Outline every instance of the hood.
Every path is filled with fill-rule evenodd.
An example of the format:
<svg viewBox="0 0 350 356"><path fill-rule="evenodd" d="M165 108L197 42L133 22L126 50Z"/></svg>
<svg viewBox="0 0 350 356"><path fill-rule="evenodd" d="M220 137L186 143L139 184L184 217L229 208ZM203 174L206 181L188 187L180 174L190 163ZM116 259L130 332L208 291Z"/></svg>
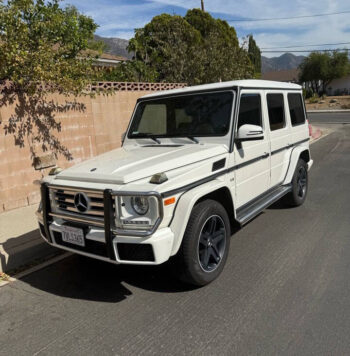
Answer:
<svg viewBox="0 0 350 356"><path fill-rule="evenodd" d="M165 172L202 161L221 154L227 153L227 149L224 145L214 144L188 144L180 146L167 145L129 146L116 149L76 165L61 172L56 178L62 180L67 180L119 184L125 184L149 177L157 173Z"/></svg>

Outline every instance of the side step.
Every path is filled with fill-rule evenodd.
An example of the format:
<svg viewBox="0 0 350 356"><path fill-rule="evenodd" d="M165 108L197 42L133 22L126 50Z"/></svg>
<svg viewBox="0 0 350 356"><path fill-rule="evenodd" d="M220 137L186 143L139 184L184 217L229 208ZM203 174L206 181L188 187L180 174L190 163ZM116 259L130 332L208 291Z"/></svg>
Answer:
<svg viewBox="0 0 350 356"><path fill-rule="evenodd" d="M261 196L257 198L237 209L236 219L242 226L259 214L263 210L277 201L285 195L290 192L292 188L291 185L282 185L284 186L279 186L265 193Z"/></svg>

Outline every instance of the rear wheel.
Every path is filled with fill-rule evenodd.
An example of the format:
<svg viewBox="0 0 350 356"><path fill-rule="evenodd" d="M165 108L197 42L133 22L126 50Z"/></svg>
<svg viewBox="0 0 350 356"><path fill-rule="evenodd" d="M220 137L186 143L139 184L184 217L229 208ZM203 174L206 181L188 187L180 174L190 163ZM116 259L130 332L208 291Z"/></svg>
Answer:
<svg viewBox="0 0 350 356"><path fill-rule="evenodd" d="M223 269L226 261L229 248L230 238L230 225L228 216L224 207L218 202L211 200L206 200L201 202L194 207L187 225L186 229L180 249L176 257L176 263L177 267L176 272L179 276L181 280L194 285L201 286L205 285L216 279Z"/></svg>
<svg viewBox="0 0 350 356"><path fill-rule="evenodd" d="M299 158L295 171L291 184L292 184L292 190L285 198L284 202L290 206L299 206L303 204L306 198L308 189L308 176L307 165L305 161Z"/></svg>

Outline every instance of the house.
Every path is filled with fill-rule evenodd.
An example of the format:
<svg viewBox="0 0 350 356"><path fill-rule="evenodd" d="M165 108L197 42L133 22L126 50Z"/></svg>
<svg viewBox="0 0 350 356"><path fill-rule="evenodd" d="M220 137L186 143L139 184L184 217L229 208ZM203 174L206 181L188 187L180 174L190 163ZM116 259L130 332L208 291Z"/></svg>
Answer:
<svg viewBox="0 0 350 356"><path fill-rule="evenodd" d="M349 95L350 93L350 75L344 77L332 80L328 86L327 85L326 91L327 95L331 96L332 95Z"/></svg>
<svg viewBox="0 0 350 356"><path fill-rule="evenodd" d="M261 79L266 80L277 81L293 83L298 83L299 81L298 76L299 78L299 73L298 69L291 69L287 70L273 71L263 73Z"/></svg>
<svg viewBox="0 0 350 356"><path fill-rule="evenodd" d="M108 53L104 53L100 54L98 51L87 49L89 50L82 51L82 56L89 56L93 60L92 64L95 68L96 70L100 70L112 67L115 67L118 63L126 61L128 61L128 58L121 56L113 55Z"/></svg>
<svg viewBox="0 0 350 356"><path fill-rule="evenodd" d="M99 57L94 59L94 65L97 66L108 67L112 67L116 65L118 63L123 62L128 60L126 57L118 56L106 53L102 53Z"/></svg>

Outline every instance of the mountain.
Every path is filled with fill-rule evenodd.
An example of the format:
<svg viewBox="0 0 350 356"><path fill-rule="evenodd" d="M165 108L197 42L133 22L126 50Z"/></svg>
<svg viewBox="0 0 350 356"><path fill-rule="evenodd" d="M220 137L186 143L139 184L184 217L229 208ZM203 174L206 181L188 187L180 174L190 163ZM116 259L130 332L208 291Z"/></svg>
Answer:
<svg viewBox="0 0 350 356"><path fill-rule="evenodd" d="M296 69L305 57L303 56L296 56L290 53L285 53L278 57L266 58L268 57L261 56L262 66L262 73L274 71L287 70L292 69ZM132 60L133 53L128 53L127 48L129 41L127 40L115 37L104 37L96 35L93 37L98 41L103 41L107 46L106 53L108 53L125 57Z"/></svg>
<svg viewBox="0 0 350 356"><path fill-rule="evenodd" d="M262 73L266 73L267 72L284 70L295 69L298 67L305 57L306 56L296 56L290 53L285 53L278 57L276 57L268 58L263 56L261 57L262 65Z"/></svg>
<svg viewBox="0 0 350 356"><path fill-rule="evenodd" d="M124 39L109 37L104 37L96 35L94 35L94 39L97 41L103 41L107 46L107 50L106 48L105 52L110 54L117 55L125 57L129 59L131 59L133 55L132 53L128 53L127 48L129 41Z"/></svg>

